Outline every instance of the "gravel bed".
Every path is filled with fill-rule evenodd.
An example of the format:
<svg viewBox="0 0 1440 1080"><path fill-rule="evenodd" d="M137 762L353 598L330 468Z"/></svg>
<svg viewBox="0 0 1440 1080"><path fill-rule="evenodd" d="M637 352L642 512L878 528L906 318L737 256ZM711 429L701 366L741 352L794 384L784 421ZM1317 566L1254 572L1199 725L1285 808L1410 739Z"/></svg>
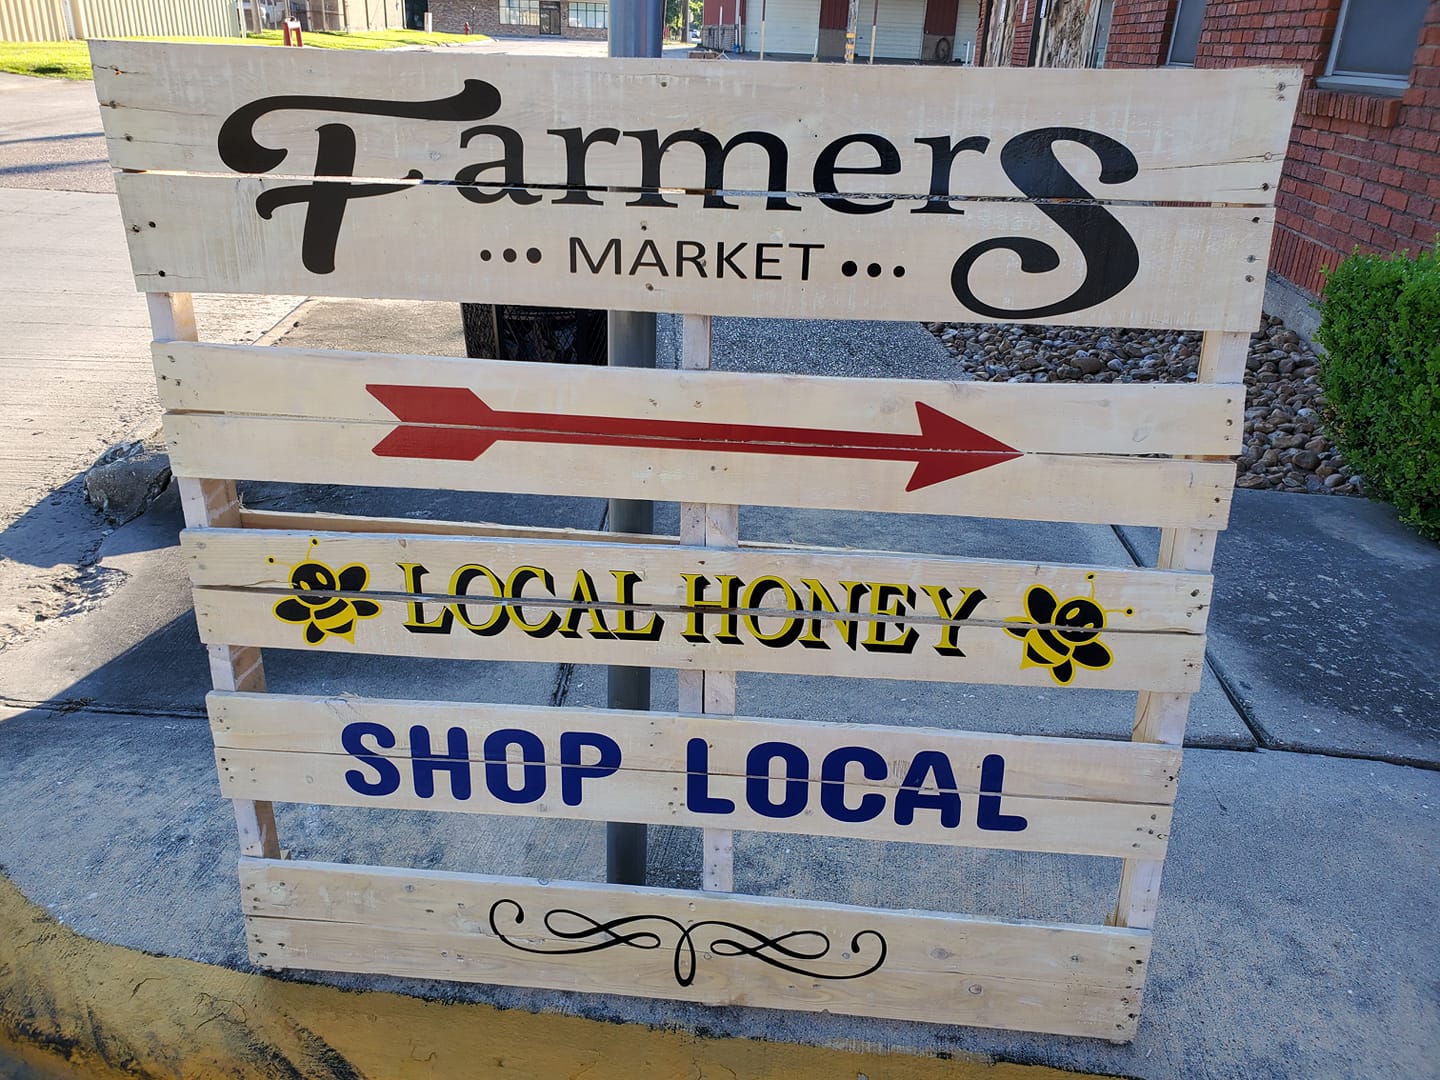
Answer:
<svg viewBox="0 0 1440 1080"><path fill-rule="evenodd" d="M1322 494L1361 495L1361 477L1354 473L1324 433L1325 398L1318 382L1318 361L1312 349L1279 319L1266 315L1251 339L1245 379L1244 449L1238 458L1238 487ZM929 329L972 378L983 381L1034 382L1182 382L1195 380L1202 336L1197 332L995 324L930 323Z"/></svg>

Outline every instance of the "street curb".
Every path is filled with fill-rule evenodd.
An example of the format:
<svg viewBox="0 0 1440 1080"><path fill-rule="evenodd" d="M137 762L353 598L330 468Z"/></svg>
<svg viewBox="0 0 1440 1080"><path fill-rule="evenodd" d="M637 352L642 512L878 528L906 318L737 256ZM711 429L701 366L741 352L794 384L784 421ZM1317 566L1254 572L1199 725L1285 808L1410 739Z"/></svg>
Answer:
<svg viewBox="0 0 1440 1080"><path fill-rule="evenodd" d="M597 1021L561 1014L535 1014L470 1003L448 1003L377 991L349 991L136 951L87 939L69 930L27 900L13 883L0 874L0 940L7 942L0 968L0 1062L8 1041L28 1061L59 1057L97 1077L297 1077L338 1079L485 1076L540 1080L583 1075L589 1080L721 1076L763 1080L802 1077L862 1077L866 1080L1072 1080L1077 1074L1045 1067L996 1062L982 1055L934 1057L712 1037L696 1032Z"/></svg>

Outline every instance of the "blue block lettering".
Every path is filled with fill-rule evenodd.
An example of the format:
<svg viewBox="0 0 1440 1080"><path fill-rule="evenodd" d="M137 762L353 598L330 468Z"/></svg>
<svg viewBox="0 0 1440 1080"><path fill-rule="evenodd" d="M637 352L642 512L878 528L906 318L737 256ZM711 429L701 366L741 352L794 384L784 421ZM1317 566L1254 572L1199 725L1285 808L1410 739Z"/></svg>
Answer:
<svg viewBox="0 0 1440 1080"><path fill-rule="evenodd" d="M772 741L758 744L752 748L747 757L746 801L752 810L766 817L785 818L797 816L804 810L808 800L808 756L798 747L784 742ZM778 804L770 800L770 766L777 758L785 763L784 796Z"/></svg>
<svg viewBox="0 0 1440 1080"><path fill-rule="evenodd" d="M400 772L394 762L369 750L363 741L367 736L373 738L378 749L392 749L397 743L395 733L381 724L366 722L352 722L342 729L342 745L345 751L377 772L377 779L371 780L359 769L346 770L344 777L347 784L356 793L383 797L398 790L400 783Z"/></svg>
<svg viewBox="0 0 1440 1080"><path fill-rule="evenodd" d="M534 802L543 796L546 785L543 742L535 733L519 729L499 729L487 735L484 745L486 787L492 796L502 801L518 804ZM511 787L507 753L511 745L520 747L523 765L521 786L517 789Z"/></svg>
<svg viewBox="0 0 1440 1080"><path fill-rule="evenodd" d="M937 751L922 751L916 754L895 798L895 820L898 825L909 825L913 823L915 811L919 807L939 810L941 826L945 828L957 828L961 819L961 803L951 763L945 754ZM932 772L938 792L924 794L921 789Z"/></svg>
<svg viewBox="0 0 1440 1080"><path fill-rule="evenodd" d="M734 802L726 798L710 796L708 792L708 745L703 738L691 738L687 744L687 784L686 805L694 813L731 814L735 808Z"/></svg>
<svg viewBox="0 0 1440 1080"><path fill-rule="evenodd" d="M411 760L414 786L417 797L429 799L435 795L435 772L442 771L449 772L452 797L461 801L469 799L471 794L471 780L468 741L465 729L452 726L447 733L447 754L437 755L432 750L428 728L416 724L410 730Z"/></svg>
<svg viewBox="0 0 1440 1080"><path fill-rule="evenodd" d="M863 822L873 820L884 811L885 797L878 793L868 793L862 796L856 807L850 808L844 803L846 770L850 763L860 763L865 778L872 781L883 780L889 774L885 758L876 751L865 747L850 746L837 748L826 755L822 763L820 798L822 810L833 820L845 822Z"/></svg>
<svg viewBox="0 0 1440 1080"><path fill-rule="evenodd" d="M560 739L561 782L562 798L566 806L578 806L582 800L582 780L588 778L600 778L612 775L618 770L621 762L621 751L619 745L609 736L591 732L563 732ZM582 751L588 747L598 751L599 757L592 765L582 764Z"/></svg>
<svg viewBox="0 0 1440 1080"><path fill-rule="evenodd" d="M977 825L981 830L1015 832L1025 830L1029 824L1024 816L1002 814L1000 810L1005 764L1003 756L996 754L989 754L982 761L977 821Z"/></svg>

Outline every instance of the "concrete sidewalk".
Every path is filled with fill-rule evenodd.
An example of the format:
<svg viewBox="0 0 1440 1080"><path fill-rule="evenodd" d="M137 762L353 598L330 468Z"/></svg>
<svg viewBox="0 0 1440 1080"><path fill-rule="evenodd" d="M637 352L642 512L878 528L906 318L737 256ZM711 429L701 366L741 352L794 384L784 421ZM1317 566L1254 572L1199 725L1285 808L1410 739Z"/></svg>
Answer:
<svg viewBox="0 0 1440 1080"><path fill-rule="evenodd" d="M193 1006L154 999L169 1040L221 1055L207 1040L244 1031L251 1040L225 1051L258 1074L361 1075L458 1075L399 1064L353 1029L307 1043L296 994L330 994L311 982L367 991L311 1010L350 1010L400 1040L406 998L520 1009L520 1013L462 1013L505 1040L505 1075L566 1076L604 1050L607 1027L562 1029L569 1016L649 1026L619 1028L635 1047L676 1030L691 1041L687 1067L699 1075L969 1075L988 1059L1141 1078L1440 1076L1440 1010L1435 997L1438 749L1435 609L1440 605L1440 550L1413 537L1386 508L1356 500L1238 491L1232 525L1221 540L1207 677L1195 701L1139 1036L1129 1045L952 1027L436 982L315 975L299 979L249 975L233 869L238 852L229 808L219 796L202 699L210 683L174 541L181 521L172 491L147 514L105 538L97 568L104 595L81 613L51 621L0 659L0 867L29 901L77 933L111 945L200 963L157 973L73 941L65 963L107 965L102 1017L116 1000L149 1001L153 981L181 980ZM742 834L737 839L737 888L745 892L1026 918L1101 922L1113 902L1120 864L1106 859ZM592 823L285 806L278 808L282 841L295 857L590 880L604 877L603 827ZM1134 695L742 674L738 708L751 714L1128 738ZM1127 566L1153 542L1145 532L1081 526L745 508L740 513L744 538ZM458 663L272 652L265 661L272 690L582 705L603 701L603 670L547 664ZM794 324L717 320L717 367L951 378L944 351L911 324ZM596 528L604 511L599 500L249 485L249 505ZM459 318L453 305L308 304L286 343L458 353ZM38 939L58 935L0 903L7 957L0 969L0 1026L25 1009L34 1035L86 1047L81 992L64 1008L16 989L54 963ZM697 887L700 843L691 829L651 829L650 883ZM729 1037L769 1040L767 1055L820 1047L871 1051L867 1059L805 1057L747 1067L703 1054ZM114 1058L155 1063L155 1041L98 1024ZM680 1075L659 1052L647 1060L614 1059L633 1076ZM654 673L655 706L674 705L674 674ZM244 1001L243 1015L193 1002ZM674 507L659 507L659 530L675 527ZM673 352L673 326L662 320L662 353ZM504 1026L533 1012L537 1028Z"/></svg>

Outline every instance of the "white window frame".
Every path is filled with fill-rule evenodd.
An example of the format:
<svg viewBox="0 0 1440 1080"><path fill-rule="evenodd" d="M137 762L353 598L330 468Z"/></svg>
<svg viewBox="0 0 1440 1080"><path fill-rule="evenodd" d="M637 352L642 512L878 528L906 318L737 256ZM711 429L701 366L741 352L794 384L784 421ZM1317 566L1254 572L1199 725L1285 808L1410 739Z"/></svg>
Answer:
<svg viewBox="0 0 1440 1080"><path fill-rule="evenodd" d="M504 26L539 27L540 23L539 14L539 0L499 0L499 23ZM530 14L533 6L534 21L522 20L517 22L507 21L507 13L512 7L518 11L522 8L526 16Z"/></svg>
<svg viewBox="0 0 1440 1080"><path fill-rule="evenodd" d="M1200 28L1203 33L1204 10L1207 5L1207 0L1178 0L1176 5L1171 37L1167 50L1166 66L1183 67L1193 67L1193 59L1189 62L1173 60L1173 54L1176 35L1180 27L1180 14L1186 3L1198 4L1202 10ZM1199 39L1201 35L1197 32L1196 39L1196 50L1197 56Z"/></svg>
<svg viewBox="0 0 1440 1080"><path fill-rule="evenodd" d="M1336 73L1335 66L1343 36L1346 29L1351 0L1343 0L1332 41L1324 75L1317 79L1317 86L1327 89L1354 90L1389 96L1402 96L1410 85L1408 75L1402 77L1381 73L1346 72ZM1413 51L1411 57L1411 67L1413 67ZM1418 36L1414 46L1418 48Z"/></svg>

